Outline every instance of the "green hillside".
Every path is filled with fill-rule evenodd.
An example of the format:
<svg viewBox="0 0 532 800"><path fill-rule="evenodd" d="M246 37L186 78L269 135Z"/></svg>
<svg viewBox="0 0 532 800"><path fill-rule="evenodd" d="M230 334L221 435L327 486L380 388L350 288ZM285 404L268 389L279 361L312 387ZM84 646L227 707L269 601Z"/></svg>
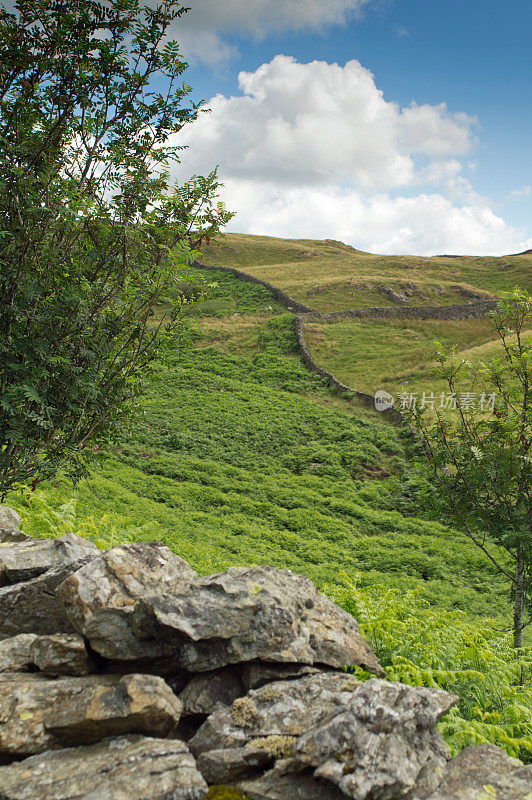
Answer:
<svg viewBox="0 0 532 800"><path fill-rule="evenodd" d="M6 500L23 512L25 530L45 536L73 529L105 547L132 540L160 540L204 573L244 564L269 564L303 573L357 616L392 679L442 686L461 695L461 705L443 731L454 750L468 743L493 741L528 759L532 749L530 666L526 661L525 685L520 687L507 632L511 610L504 584L489 562L462 534L440 524L419 509L420 454L407 431L370 410L332 392L321 378L307 370L299 359L292 315L287 314L264 287L241 282L230 274L205 270L204 279L214 284L188 317L181 331L167 339L147 378L147 389L138 421L104 452L99 453L90 478L74 490L66 483L45 487L23 498L16 494ZM432 323L408 324L422 337L405 357L411 369L424 367L425 342L433 335ZM381 380L385 365L375 357L375 331L370 320L361 322L358 337L366 337L369 358L373 341L374 381ZM329 327L347 333L336 340L335 351L349 358L353 340L343 322ZM481 344L489 335L486 327L471 336L457 323L448 336ZM292 245L277 244L279 258ZM198 282L203 275L199 270L188 278Z"/></svg>

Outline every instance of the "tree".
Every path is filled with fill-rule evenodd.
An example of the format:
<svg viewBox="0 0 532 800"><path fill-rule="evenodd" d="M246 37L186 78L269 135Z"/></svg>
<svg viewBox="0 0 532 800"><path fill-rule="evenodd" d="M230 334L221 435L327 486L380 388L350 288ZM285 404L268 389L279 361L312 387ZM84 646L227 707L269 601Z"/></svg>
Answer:
<svg viewBox="0 0 532 800"><path fill-rule="evenodd" d="M532 579L532 342L526 338L531 319L532 300L526 291L517 289L512 293L505 293L492 319L502 354L488 361L476 363L456 359L455 354L438 353L435 375L445 380L456 404L455 411L445 412L435 408L436 419L427 416L427 408L413 408L409 413L420 435L434 485L433 499L440 514L460 528L486 555L513 588L513 642L518 651L522 646L522 631L532 620L525 621L525 611L530 602Z"/></svg>
<svg viewBox="0 0 532 800"><path fill-rule="evenodd" d="M84 473L91 446L114 431L121 419L131 411L141 387L141 372L156 350L159 330L150 320L155 304L170 293L203 239L214 235L232 217L215 198L219 185L215 171L175 188L170 186L169 169L181 148L166 146L167 138L197 117L199 105L188 101L190 87L179 81L187 66L180 58L177 43L167 40L168 29L187 10L172 0L153 8L140 7L137 0L56 0L18 0L14 14L0 8L0 497L18 483L39 483L65 468L74 478ZM180 302L167 324L176 325Z"/></svg>

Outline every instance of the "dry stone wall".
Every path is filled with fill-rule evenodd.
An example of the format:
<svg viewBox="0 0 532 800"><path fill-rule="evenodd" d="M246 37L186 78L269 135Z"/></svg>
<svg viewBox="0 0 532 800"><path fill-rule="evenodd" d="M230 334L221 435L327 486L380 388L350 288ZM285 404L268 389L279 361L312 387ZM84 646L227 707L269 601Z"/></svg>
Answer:
<svg viewBox="0 0 532 800"><path fill-rule="evenodd" d="M402 318L452 320L463 320L479 318L495 310L497 306L497 301L481 301L446 306L390 307L384 306L342 310L335 312L320 312L301 303L270 283L236 268L209 265L196 261L195 266L202 269L219 270L232 274L243 281L259 284L267 288L289 310L296 312L295 329L301 358L307 367L327 380L329 386L333 387L341 393L348 393L370 406L375 407L375 396L347 386L340 381L335 375L319 366L310 353L304 337L304 322L324 321L331 322L346 319L398 319ZM392 407L382 411L397 424L408 424L401 412Z"/></svg>
<svg viewBox="0 0 532 800"><path fill-rule="evenodd" d="M309 580L288 570L269 567L232 568L222 573L200 578L186 562L159 542L126 544L101 552L83 539L31 539L18 531L18 517L0 506L2 540L0 550L0 602L11 609L9 625L0 632L0 800L209 800L214 786L230 787L251 800L476 800L488 786L496 787L497 800L532 800L532 771L494 747L469 748L452 760L436 725L458 699L444 691L389 682L354 618L318 592ZM343 670L348 665L359 665L374 677L362 682ZM44 593L41 582L55 574ZM16 634L19 616L25 631ZM30 616L38 600L41 613Z"/></svg>

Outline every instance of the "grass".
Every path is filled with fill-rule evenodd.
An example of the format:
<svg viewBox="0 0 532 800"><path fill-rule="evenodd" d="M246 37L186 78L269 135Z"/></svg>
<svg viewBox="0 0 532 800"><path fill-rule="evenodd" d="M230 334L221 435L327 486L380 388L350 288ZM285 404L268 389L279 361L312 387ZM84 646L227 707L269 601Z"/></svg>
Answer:
<svg viewBox="0 0 532 800"><path fill-rule="evenodd" d="M420 509L421 456L407 431L329 390L322 379L305 369L297 355L293 316L284 313L263 287L242 283L229 274L204 271L205 280L216 283L182 329L166 341L148 376L141 416L119 440L98 455L90 478L75 489L62 482L5 499L23 515L23 528L34 535L57 535L70 529L107 547L128 541L163 541L204 574L236 565L263 564L289 568L307 576L357 618L392 680L444 688L460 695L459 707L446 717L441 728L454 753L466 745L493 742L528 761L532 756L530 657L523 665L523 681L509 642L510 604L506 585L490 563L460 532L441 524ZM424 380L430 367L429 344L435 339L465 348L471 358L483 356L493 348L487 319L463 322L364 320L307 326L306 333L314 353L345 382L366 390L408 380L412 388ZM253 259L257 270L274 262L291 281L295 248L307 262L372 258L338 244L233 236L219 253L224 258ZM221 787L210 790L213 800L235 794ZM201 284L201 270L190 280Z"/></svg>
<svg viewBox="0 0 532 800"><path fill-rule="evenodd" d="M440 392L446 390L444 384L431 378L431 370L434 364L432 356L437 340L444 347L450 348L456 345L458 356L463 352L464 357L471 355L471 348L478 348L479 356L487 352L486 348L493 347L493 329L489 317L460 321L419 320L401 319L379 320L373 319L344 321L329 323L306 323L304 327L305 339L313 356L319 365L329 370L348 386L372 394L378 389L383 389L395 395L400 387L419 392L428 391Z"/></svg>
<svg viewBox="0 0 532 800"><path fill-rule="evenodd" d="M482 292L495 293L511 289L517 284L532 291L532 254L498 257L442 257L382 256L359 251L344 244L330 240L319 241L299 239L291 240L240 234L227 234L223 241L204 248L203 262L217 266L235 266L270 282L286 291L296 299L322 311L332 311L362 306L391 304L375 288L383 284L399 288L407 283L412 283L427 296L428 302L418 296L412 299L412 305L468 302L452 287L457 285Z"/></svg>

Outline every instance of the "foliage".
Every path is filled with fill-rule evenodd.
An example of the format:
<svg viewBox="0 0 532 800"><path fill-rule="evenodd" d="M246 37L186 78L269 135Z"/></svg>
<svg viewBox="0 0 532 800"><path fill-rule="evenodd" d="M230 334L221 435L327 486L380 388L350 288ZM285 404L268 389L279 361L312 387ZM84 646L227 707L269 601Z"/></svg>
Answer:
<svg viewBox="0 0 532 800"><path fill-rule="evenodd" d="M276 312L284 309L280 303L275 299L267 288L259 284L237 280L233 274L218 270L203 269L196 267L191 275L199 286L202 281L210 281L211 283L208 295L204 301L195 305L190 309L190 313L195 316L209 316L222 317L236 313L245 314L256 311L270 310Z"/></svg>
<svg viewBox="0 0 532 800"><path fill-rule="evenodd" d="M250 356L225 355L203 345L202 335L182 329L168 340L152 369L142 416L110 451L101 454L88 483L81 483L77 493L76 526L85 531L85 519L92 516L106 546L122 541L159 538L204 572L252 563L286 566L311 578L317 583L337 582L340 571L362 571L365 585L377 582L407 589L423 584L426 597L439 606L498 616L504 612L506 601L496 569L485 568L483 556L459 534L435 521L421 519L412 507L408 517L396 509L398 491L409 478L409 439L402 429L322 405L329 392L320 378L307 371L298 358L280 353L292 350L290 318L276 317L265 323L263 340L268 347ZM45 500L56 510L73 495L69 486L46 487ZM13 494L8 501L16 505L20 500Z"/></svg>
<svg viewBox="0 0 532 800"><path fill-rule="evenodd" d="M356 581L343 588L326 587L326 592L358 620L362 631L381 661L389 679L412 685L443 689L458 696L458 704L446 716L439 725L454 755L465 746L490 743L497 745L513 756L532 763L532 647L525 648L522 661L517 660L509 634L502 634L495 620L473 620L463 612L432 607L424 600L420 589L404 593L380 585L362 589ZM370 677L359 668L351 669L361 677Z"/></svg>
<svg viewBox="0 0 532 800"><path fill-rule="evenodd" d="M485 554L512 586L514 605L514 646L521 647L525 608L532 581L532 344L523 337L531 318L532 300L523 289L504 296L491 320L502 344L500 357L476 364L439 352L437 374L445 379L457 410L444 411L435 406L436 422L426 421L426 408L420 406L410 409L410 416L421 435L436 490L431 496L441 516L457 525ZM492 397L493 407L470 402L470 386L487 401ZM488 547L491 541L502 549L497 555Z"/></svg>
<svg viewBox="0 0 532 800"><path fill-rule="evenodd" d="M215 172L168 192L167 167L180 149L164 146L165 139L197 116L197 105L183 105L190 88L178 82L186 67L174 42L166 42L167 27L186 10L173 1L154 9L139 7L137 0L113 0L105 6L91 0L59 0L52 5L44 0L18 0L14 15L0 9L0 356L0 496L18 481L38 483L67 465L74 477L82 473L92 444L111 433L136 400L141 370L152 357L157 344L157 330L147 324L155 304L172 286L181 267L196 255L193 246L216 231L231 216L214 200L218 184ZM167 321L175 322L177 311Z"/></svg>

